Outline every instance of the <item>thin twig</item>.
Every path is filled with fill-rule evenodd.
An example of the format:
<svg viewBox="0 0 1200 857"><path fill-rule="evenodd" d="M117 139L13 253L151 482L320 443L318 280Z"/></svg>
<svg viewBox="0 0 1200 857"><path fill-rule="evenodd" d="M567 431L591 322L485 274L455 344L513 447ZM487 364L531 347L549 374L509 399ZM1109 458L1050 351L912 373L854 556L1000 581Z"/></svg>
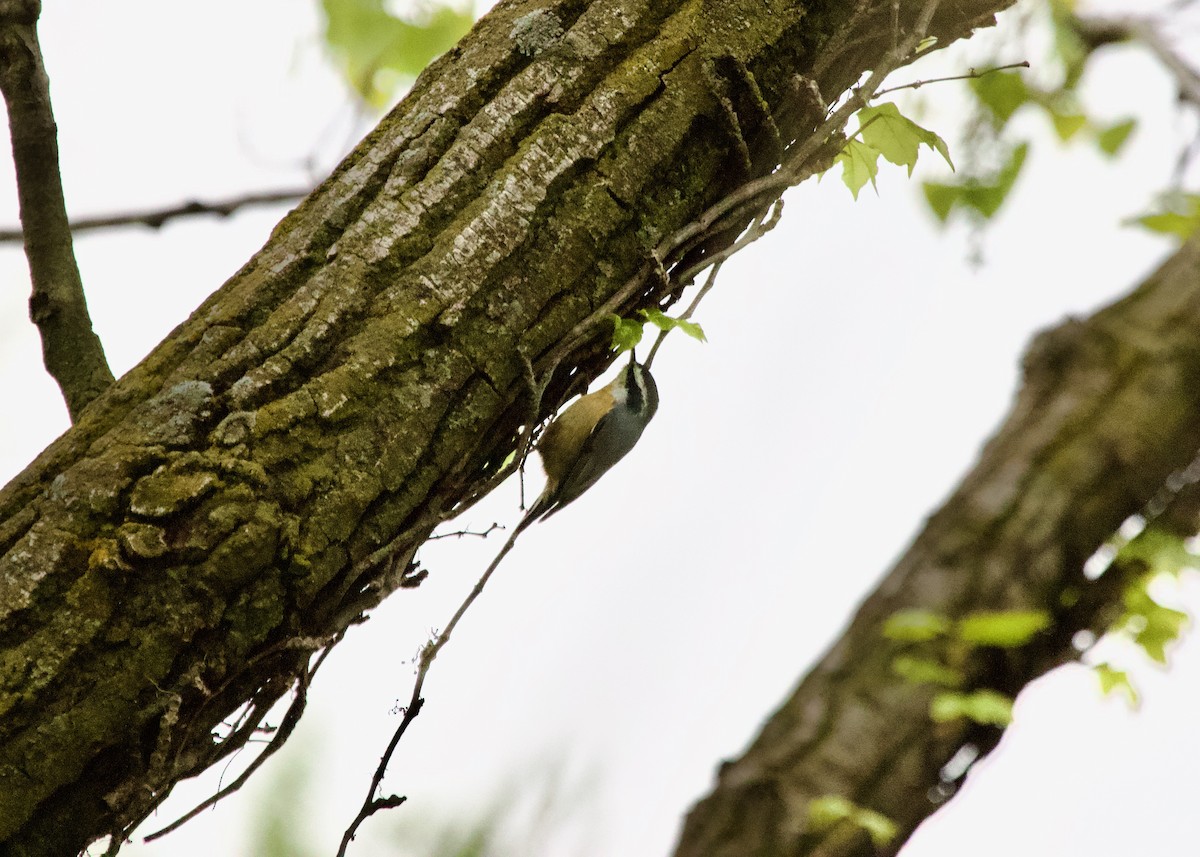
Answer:
<svg viewBox="0 0 1200 857"><path fill-rule="evenodd" d="M915 90L929 84L959 80L978 79L995 72L1021 68L1030 68L1028 60L990 68L980 71L971 68L966 74L925 79L879 90L871 96L871 100L896 91L907 89Z"/></svg>
<svg viewBox="0 0 1200 857"><path fill-rule="evenodd" d="M1180 98L1200 107L1200 75L1168 41L1163 31L1163 25L1148 18L1132 16L1111 17L1095 16L1077 16L1072 19L1073 26L1084 40L1093 48L1106 44L1124 42L1140 42L1158 58L1175 79L1180 91Z"/></svg>
<svg viewBox="0 0 1200 857"><path fill-rule="evenodd" d="M485 538L492 532L503 527L497 522L493 522L486 530L480 531L473 531L469 529L460 530L437 534L431 534L428 538L429 541L449 538L455 538L460 539L467 536Z"/></svg>
<svg viewBox="0 0 1200 857"><path fill-rule="evenodd" d="M401 805L407 798L400 796L375 797L394 752L410 724L420 712L424 702L421 693L425 679L437 655L448 642L453 631L471 605L482 592L488 581L530 521L527 517L518 524L440 634L422 649L419 657L417 673L409 703L404 710L404 714L380 760L363 803L357 815L345 831L337 853L339 857L343 857L361 824L376 812ZM497 484L522 465L529 452L539 419L542 398L545 388L557 365L553 362L539 378L531 361L525 354L520 353L524 380L529 392L529 409L513 461L487 481L488 485ZM387 556L376 550L372 556Z"/></svg>
<svg viewBox="0 0 1200 857"><path fill-rule="evenodd" d="M706 268L723 262L766 234L778 224L783 210L783 197L776 198L771 208L761 214L754 224L733 243L682 272L679 276L680 281L685 282L698 275Z"/></svg>
<svg viewBox="0 0 1200 857"><path fill-rule="evenodd" d="M677 320L688 320L698 306L700 302L708 293L715 283L716 277L723 263L723 260L713 265L705 282L696 295L692 302L683 313L676 317ZM659 349L672 328L660 330L643 365L648 371Z"/></svg>
<svg viewBox="0 0 1200 857"><path fill-rule="evenodd" d="M11 1L0 6L0 88L7 106L24 242L32 283L29 313L41 336L45 366L62 391L72 420L114 381L100 341L93 331L78 266L74 255L61 178L55 121L36 26L41 4L35 0Z"/></svg>
<svg viewBox="0 0 1200 857"><path fill-rule="evenodd" d="M69 222L72 233L126 226L144 226L157 230L172 220L189 216L212 215L226 218L242 208L298 201L311 192L311 187L249 193L224 199L206 202L194 200L168 207L81 218ZM21 241L24 233L21 229L9 227L0 229L0 243Z"/></svg>
<svg viewBox="0 0 1200 857"><path fill-rule="evenodd" d="M470 607L482 592L490 578L506 555L513 547L523 528L517 526L451 618L442 632L421 650L416 677L408 705L404 709L404 714L376 768L366 797L355 818L346 829L337 852L337 857L344 857L361 824L376 812L398 806L406 800L405 796L391 795L384 797L375 797L395 750L410 724L418 716L424 703L421 695L426 677L437 655L448 642L454 629Z"/></svg>

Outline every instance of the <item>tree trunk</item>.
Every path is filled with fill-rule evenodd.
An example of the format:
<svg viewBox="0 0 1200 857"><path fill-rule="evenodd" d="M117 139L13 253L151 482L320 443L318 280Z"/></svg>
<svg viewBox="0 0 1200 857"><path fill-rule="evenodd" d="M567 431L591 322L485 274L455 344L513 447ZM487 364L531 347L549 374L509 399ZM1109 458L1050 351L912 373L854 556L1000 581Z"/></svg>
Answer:
<svg viewBox="0 0 1200 857"><path fill-rule="evenodd" d="M316 191L282 222L264 248L136 368L84 410L75 426L0 493L0 854L65 855L110 832L121 835L153 809L179 779L196 774L245 743L270 707L303 677L311 656L394 588L420 580L410 558L437 522L477 499L501 467L532 407L521 355L549 382L540 411L546 413L604 367L608 313L669 304L684 286L669 270L726 242L754 212L747 208L662 261L651 250L737 186L770 171L791 146L811 136L825 114L812 86L831 102L901 41L926 2L767 4L718 0L503 3L421 77L413 91ZM928 31L944 45L984 24L1011 0L955 0L936 15Z"/></svg>
<svg viewBox="0 0 1200 857"><path fill-rule="evenodd" d="M882 635L884 621L902 609L919 608L953 619L980 610L1044 610L1054 619L1048 629L1020 648L975 650L961 664L969 688L992 688L1011 695L1050 668L1079 656L1071 641L1079 630L1101 633L1114 621L1129 576L1146 570L1136 563L1113 566L1096 581L1085 578L1084 563L1131 514L1162 511L1167 476L1191 463L1200 448L1200 237L1193 239L1128 296L1083 321L1072 319L1035 339L1025 359L1025 381L1013 409L972 470L863 605L844 634L767 723L742 757L722 766L714 791L695 806L684 825L675 857L741 857L774 855L842 857L890 854L951 793L962 772L948 778L944 766L966 745L985 752L999 739L1000 729L960 719L934 724L929 713L934 689L907 681L893 669L897 656L913 650ZM886 848L873 844L866 831L848 822L819 831L808 815L813 799L834 794L891 818L898 833ZM1158 523L1187 536L1197 531L1195 486Z"/></svg>

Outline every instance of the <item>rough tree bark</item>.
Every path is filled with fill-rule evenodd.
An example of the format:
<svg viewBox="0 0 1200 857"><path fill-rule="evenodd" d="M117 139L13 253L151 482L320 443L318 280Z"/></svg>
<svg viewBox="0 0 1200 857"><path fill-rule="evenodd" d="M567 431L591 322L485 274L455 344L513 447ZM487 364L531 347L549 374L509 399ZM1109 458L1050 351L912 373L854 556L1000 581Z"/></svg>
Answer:
<svg viewBox="0 0 1200 857"><path fill-rule="evenodd" d="M144 818L179 779L197 773L242 744L272 704L296 685L313 653L393 589L418 577L410 557L438 520L476 499L512 448L531 407L520 354L549 379L542 413L603 368L606 332L595 311L668 304L683 285L655 272L649 249L745 180L769 171L792 142L810 136L822 117L811 84L830 102L891 51L927 3L594 0L503 3L421 77L411 95L277 228L266 246L145 360L83 411L77 424L0 494L0 854L63 855ZM982 25L1009 0L943 2L928 31L944 45ZM731 238L729 220L686 249L688 263ZM218 741L213 728L232 718L232 735Z"/></svg>
<svg viewBox="0 0 1200 857"><path fill-rule="evenodd" d="M1141 568L1113 568L1093 582L1084 577L1084 563L1128 517L1160 502L1168 476L1192 463L1200 449L1200 240L1194 238L1129 295L1085 320L1070 320L1034 340L1025 360L1025 381L1009 416L981 454L980 460L858 612L844 634L767 723L742 757L722 766L716 786L688 815L675 854L679 857L745 857L749 855L873 855L893 853L936 806L931 796L947 797L956 783L946 781L942 770L961 747L991 748L1001 732L963 720L932 724L930 716L931 689L907 682L891 668L900 648L883 637L882 624L896 611L916 607L954 618L978 610L1046 610L1054 619L1052 626L1019 650L981 650L964 663L971 688L994 688L1011 695L1050 668L1079 656L1071 640L1080 629L1102 632L1115 620L1124 585ZM808 819L810 801L832 793L889 816L899 827L891 846L878 848L864 831L849 823L818 833ZM1185 536L1196 532L1199 521L1194 487L1163 520Z"/></svg>

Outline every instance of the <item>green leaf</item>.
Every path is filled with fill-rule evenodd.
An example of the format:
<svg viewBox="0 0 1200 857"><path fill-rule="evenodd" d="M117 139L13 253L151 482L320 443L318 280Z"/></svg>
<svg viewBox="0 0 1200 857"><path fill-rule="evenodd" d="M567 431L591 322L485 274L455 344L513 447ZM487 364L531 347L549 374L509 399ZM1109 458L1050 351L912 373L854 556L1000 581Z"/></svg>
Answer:
<svg viewBox="0 0 1200 857"><path fill-rule="evenodd" d="M672 318L655 308L639 310L639 314L647 321L664 331L668 331L675 326L675 319Z"/></svg>
<svg viewBox="0 0 1200 857"><path fill-rule="evenodd" d="M845 184L850 190L856 200L859 192L868 181L875 187L875 178L878 172L879 151L857 140L852 138L846 144L836 157L836 161L842 165L842 177Z"/></svg>
<svg viewBox="0 0 1200 857"><path fill-rule="evenodd" d="M852 816L857 808L856 804L844 797L837 795L825 795L812 799L808 806L808 822L818 832L827 830L839 822Z"/></svg>
<svg viewBox="0 0 1200 857"><path fill-rule="evenodd" d="M638 345L643 337L643 323L637 320L625 319L616 314L610 314L609 318L614 322L614 330L612 340L612 347L618 354L632 349Z"/></svg>
<svg viewBox="0 0 1200 857"><path fill-rule="evenodd" d="M956 636L963 641L978 645L1014 648L1025 645L1039 632L1050 626L1051 618L1045 610L1029 611L976 611L964 617L957 623Z"/></svg>
<svg viewBox="0 0 1200 857"><path fill-rule="evenodd" d="M944 722L965 718L984 725L1007 726L1012 720L1012 700L1005 695L991 689L982 689L967 693L949 691L938 693L931 702L930 715L935 722Z"/></svg>
<svg viewBox="0 0 1200 857"><path fill-rule="evenodd" d="M1178 639L1188 620L1186 613L1157 604L1154 609L1148 611L1144 614L1146 621L1145 626L1135 634L1134 641L1154 660L1162 664L1167 663L1166 647Z"/></svg>
<svg viewBox="0 0 1200 857"><path fill-rule="evenodd" d="M907 167L910 177L918 158L919 146L923 144L942 155L949 165L954 169L946 143L940 136L922 127L901 114L894 103L886 103L873 107L865 107L859 111L860 135L863 142L876 150L891 163Z"/></svg>
<svg viewBox="0 0 1200 857"><path fill-rule="evenodd" d="M904 655L896 657L892 662L891 668L894 673L905 681L912 684L932 684L949 687L956 687L962 683L962 677L961 673L934 660Z"/></svg>
<svg viewBox="0 0 1200 857"><path fill-rule="evenodd" d="M688 320L676 319L676 326L683 332L690 337L701 342L707 342L706 336L701 326Z"/></svg>
<svg viewBox="0 0 1200 857"><path fill-rule="evenodd" d="M848 821L866 832L876 847L885 846L894 839L898 832L897 825L886 816L875 811L861 807L844 797L837 795L825 795L813 799L808 806L808 822L813 831L817 833L827 831L842 821Z"/></svg>
<svg viewBox="0 0 1200 857"><path fill-rule="evenodd" d="M1122 623L1127 631L1132 633L1134 641L1154 660L1166 664L1166 647L1177 640L1188 619L1187 614L1160 604L1148 593L1147 586L1152 575L1144 575L1140 580L1126 589L1124 599L1126 612Z"/></svg>
<svg viewBox="0 0 1200 857"><path fill-rule="evenodd" d="M896 612L889 616L882 629L883 635L890 639L903 642L925 642L946 634L953 626L947 617L927 610L910 609Z"/></svg>
<svg viewBox="0 0 1200 857"><path fill-rule="evenodd" d="M1151 231L1174 236L1182 240L1188 239L1200 226L1200 195L1194 194L1175 193L1167 195L1160 199L1162 211L1141 216L1133 220Z"/></svg>
<svg viewBox="0 0 1200 857"><path fill-rule="evenodd" d="M1200 566L1200 558L1188 550L1185 538L1159 527L1149 526L1122 547L1117 553L1116 562L1140 561L1151 571L1176 576L1185 569Z"/></svg>
<svg viewBox="0 0 1200 857"><path fill-rule="evenodd" d="M945 222L954 206L960 202L962 194L962 189L961 185L924 182L923 189L927 202L939 221Z"/></svg>
<svg viewBox="0 0 1200 857"><path fill-rule="evenodd" d="M687 320L668 316L657 309L640 310L641 315L650 323L664 331L669 331L673 329L679 329L689 336L701 342L707 342L703 329L699 324Z"/></svg>
<svg viewBox="0 0 1200 857"><path fill-rule="evenodd" d="M998 174L995 182L991 185L980 183L966 188L965 202L969 206L977 210L986 218L992 217L1006 198L1022 168L1028 152L1028 144L1022 143L1013 150L1008 161Z"/></svg>
<svg viewBox="0 0 1200 857"><path fill-rule="evenodd" d="M898 832L898 826L886 816L873 810L861 809L850 819L861 828L866 831L873 844L878 848L885 846L895 838Z"/></svg>
<svg viewBox="0 0 1200 857"><path fill-rule="evenodd" d="M980 101L992 114L994 126L998 129L1002 128L1016 111L1033 97L1022 76L1014 72L999 71L986 74L969 81L970 87Z"/></svg>
<svg viewBox="0 0 1200 857"><path fill-rule="evenodd" d="M1022 168L1028 152L1028 144L1022 143L1013 149L1007 162L999 171L994 181L986 182L976 178L967 179L961 182L948 184L926 183L924 187L926 198L939 220L945 221L954 207L962 206L974 210L987 220L995 214L1009 194Z"/></svg>
<svg viewBox="0 0 1200 857"><path fill-rule="evenodd" d="M1075 3L1071 0L1054 0L1051 4L1054 39L1054 52L1064 71L1063 90L1071 90L1075 88L1085 68L1091 49L1082 39L1075 24Z"/></svg>
<svg viewBox="0 0 1200 857"><path fill-rule="evenodd" d="M1167 212L1159 214L1142 216L1135 220L1151 231L1175 236L1183 240L1189 238L1197 229L1200 224L1200 218L1173 212Z"/></svg>
<svg viewBox="0 0 1200 857"><path fill-rule="evenodd" d="M1117 669L1105 662L1092 667L1098 678L1102 693L1106 695L1118 694L1125 697L1130 706L1136 708L1140 703L1140 696L1130 680L1127 672Z"/></svg>
<svg viewBox="0 0 1200 857"><path fill-rule="evenodd" d="M389 12L386 0L321 0L325 17L325 40L348 83L363 101L377 108L384 106L399 85L419 74L432 59L452 47L474 22L470 8L455 8L449 5L423 4L411 18L397 17Z"/></svg>
<svg viewBox="0 0 1200 857"><path fill-rule="evenodd" d="M1075 113L1064 113L1051 109L1050 114L1056 133L1061 141L1066 142L1089 123L1086 115Z"/></svg>
<svg viewBox="0 0 1200 857"><path fill-rule="evenodd" d="M1129 118L1099 130L1096 136L1097 145L1103 153L1111 157L1119 153L1136 127L1137 123L1136 119Z"/></svg>

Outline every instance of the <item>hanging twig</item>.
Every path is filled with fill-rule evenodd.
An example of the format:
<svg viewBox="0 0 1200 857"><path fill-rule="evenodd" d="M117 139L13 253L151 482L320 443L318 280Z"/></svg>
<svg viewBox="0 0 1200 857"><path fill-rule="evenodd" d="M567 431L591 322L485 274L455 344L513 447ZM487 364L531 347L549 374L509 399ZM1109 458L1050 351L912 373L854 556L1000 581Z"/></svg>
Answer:
<svg viewBox="0 0 1200 857"><path fill-rule="evenodd" d="M270 756L282 748L298 724L306 707L308 688L316 673L334 647L345 635L343 630L323 650L312 667L301 672L297 678L296 695L269 743L237 778L191 810L168 825L146 836L144 842L153 841L175 830L205 810L213 806L223 798L239 790Z"/></svg>
<svg viewBox="0 0 1200 857"><path fill-rule="evenodd" d="M356 816L345 830L336 857L344 857L361 824L376 812L401 805L407 797L396 795L376 796L395 750L410 724L419 715L424 703L422 695L423 685L436 656L448 642L452 633L469 608L479 596L507 553L511 551L523 529L517 526L441 632L423 647L419 656L416 676L408 705L403 709L404 714L380 760L374 773L365 799Z"/></svg>

